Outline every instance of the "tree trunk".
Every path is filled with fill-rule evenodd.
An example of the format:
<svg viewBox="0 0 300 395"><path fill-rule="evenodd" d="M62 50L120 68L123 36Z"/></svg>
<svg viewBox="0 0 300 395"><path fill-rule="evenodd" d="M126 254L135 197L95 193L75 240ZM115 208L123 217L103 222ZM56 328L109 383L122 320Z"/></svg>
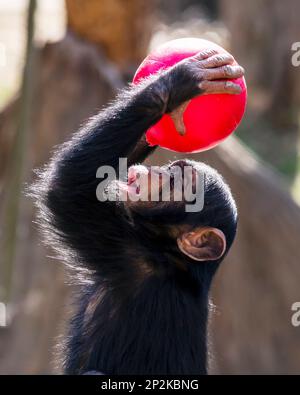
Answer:
<svg viewBox="0 0 300 395"><path fill-rule="evenodd" d="M137 64L142 60L145 55L150 38L153 24L152 14L154 1L132 0L125 2L122 0L101 0L101 5L99 0L66 0L68 23L69 28L79 36L96 45L101 47L107 57L124 72L129 74L134 71Z"/></svg>
<svg viewBox="0 0 300 395"><path fill-rule="evenodd" d="M2 257L3 263L0 268L0 287L1 285L0 300L8 306L10 302L14 257L15 259L15 248L17 240L17 225L19 209L19 199L22 186L22 182L25 154L27 147L27 137L29 129L29 120L31 112L33 84L34 64L34 41L36 0L31 0L28 7L27 26L27 39L25 55L25 65L23 71L22 83L18 109L17 113L16 132L15 142L9 163L9 171L6 180L6 199L3 204L3 219L5 231L3 234L3 240Z"/></svg>

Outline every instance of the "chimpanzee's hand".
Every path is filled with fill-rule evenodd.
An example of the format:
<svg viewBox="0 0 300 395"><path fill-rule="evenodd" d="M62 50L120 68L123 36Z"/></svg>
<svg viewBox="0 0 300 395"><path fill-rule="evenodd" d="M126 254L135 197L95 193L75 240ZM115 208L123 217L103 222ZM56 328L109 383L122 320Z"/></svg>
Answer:
<svg viewBox="0 0 300 395"><path fill-rule="evenodd" d="M226 53L222 54L218 53L214 50L210 50L200 52L194 56L185 59L178 63L167 71L164 76L164 81L167 86L168 98L166 105L166 111L168 114L185 102L198 95L203 94L223 93L230 94L239 94L241 90L240 86L229 80L238 78L244 76L244 69L238 65L233 65L234 59L231 55Z"/></svg>

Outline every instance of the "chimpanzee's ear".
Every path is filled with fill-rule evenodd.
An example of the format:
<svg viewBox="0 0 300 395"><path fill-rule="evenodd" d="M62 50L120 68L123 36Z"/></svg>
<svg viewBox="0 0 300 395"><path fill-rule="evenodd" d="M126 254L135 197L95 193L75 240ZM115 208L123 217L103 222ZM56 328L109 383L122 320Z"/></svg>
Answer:
<svg viewBox="0 0 300 395"><path fill-rule="evenodd" d="M199 227L190 232L184 233L177 238L177 243L179 248L181 252L193 259L199 261L207 261L216 260L222 257L225 252L226 248L226 238L223 232L217 228L209 227Z"/></svg>

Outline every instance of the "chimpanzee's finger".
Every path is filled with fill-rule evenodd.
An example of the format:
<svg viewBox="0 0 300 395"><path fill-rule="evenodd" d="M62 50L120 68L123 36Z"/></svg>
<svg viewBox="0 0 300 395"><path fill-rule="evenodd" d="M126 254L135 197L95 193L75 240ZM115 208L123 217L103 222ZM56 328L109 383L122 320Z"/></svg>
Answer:
<svg viewBox="0 0 300 395"><path fill-rule="evenodd" d="M190 58L197 61L201 61L211 57L218 54L218 52L216 50L212 49L209 49L201 51L192 57Z"/></svg>
<svg viewBox="0 0 300 395"><path fill-rule="evenodd" d="M235 61L234 60L233 56L227 53L223 53L221 54L217 54L210 57L204 59L201 63L201 68L213 68L231 64Z"/></svg>
<svg viewBox="0 0 300 395"><path fill-rule="evenodd" d="M206 69L203 73L203 78L207 80L226 79L228 78L233 79L241 77L244 75L244 70L241 66L237 65L228 65L227 63L227 65L216 68Z"/></svg>
<svg viewBox="0 0 300 395"><path fill-rule="evenodd" d="M241 89L240 85L233 83L235 82L229 81L212 81L204 80L198 85L199 87L203 92L202 94L213 94L220 93L233 94L237 94L241 93Z"/></svg>

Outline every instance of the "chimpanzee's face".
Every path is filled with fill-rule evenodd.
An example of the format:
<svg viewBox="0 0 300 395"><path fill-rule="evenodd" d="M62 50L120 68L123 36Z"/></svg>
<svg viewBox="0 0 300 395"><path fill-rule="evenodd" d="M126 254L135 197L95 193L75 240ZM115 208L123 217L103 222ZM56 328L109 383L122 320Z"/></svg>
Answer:
<svg viewBox="0 0 300 395"><path fill-rule="evenodd" d="M148 233L157 238L157 242L168 239L164 236L170 236L170 241L174 240L180 251L192 259L200 261L207 260L219 260L229 248L234 238L237 220L236 207L229 188L220 175L213 169L202 163L186 160L179 160L164 166L151 168L141 165L129 167L127 183L120 181L120 189L123 194L124 205L135 223L148 228Z"/></svg>
<svg viewBox="0 0 300 395"><path fill-rule="evenodd" d="M123 182L119 182L120 190L128 206L134 209L138 206L142 205L143 207L154 208L161 205L174 204L178 206L183 206L185 202L195 200L196 194L200 194L203 201L204 185L204 180L205 174L200 163L194 162L187 160L177 160L167 165L159 167L155 166L134 165L129 168L127 183Z"/></svg>

